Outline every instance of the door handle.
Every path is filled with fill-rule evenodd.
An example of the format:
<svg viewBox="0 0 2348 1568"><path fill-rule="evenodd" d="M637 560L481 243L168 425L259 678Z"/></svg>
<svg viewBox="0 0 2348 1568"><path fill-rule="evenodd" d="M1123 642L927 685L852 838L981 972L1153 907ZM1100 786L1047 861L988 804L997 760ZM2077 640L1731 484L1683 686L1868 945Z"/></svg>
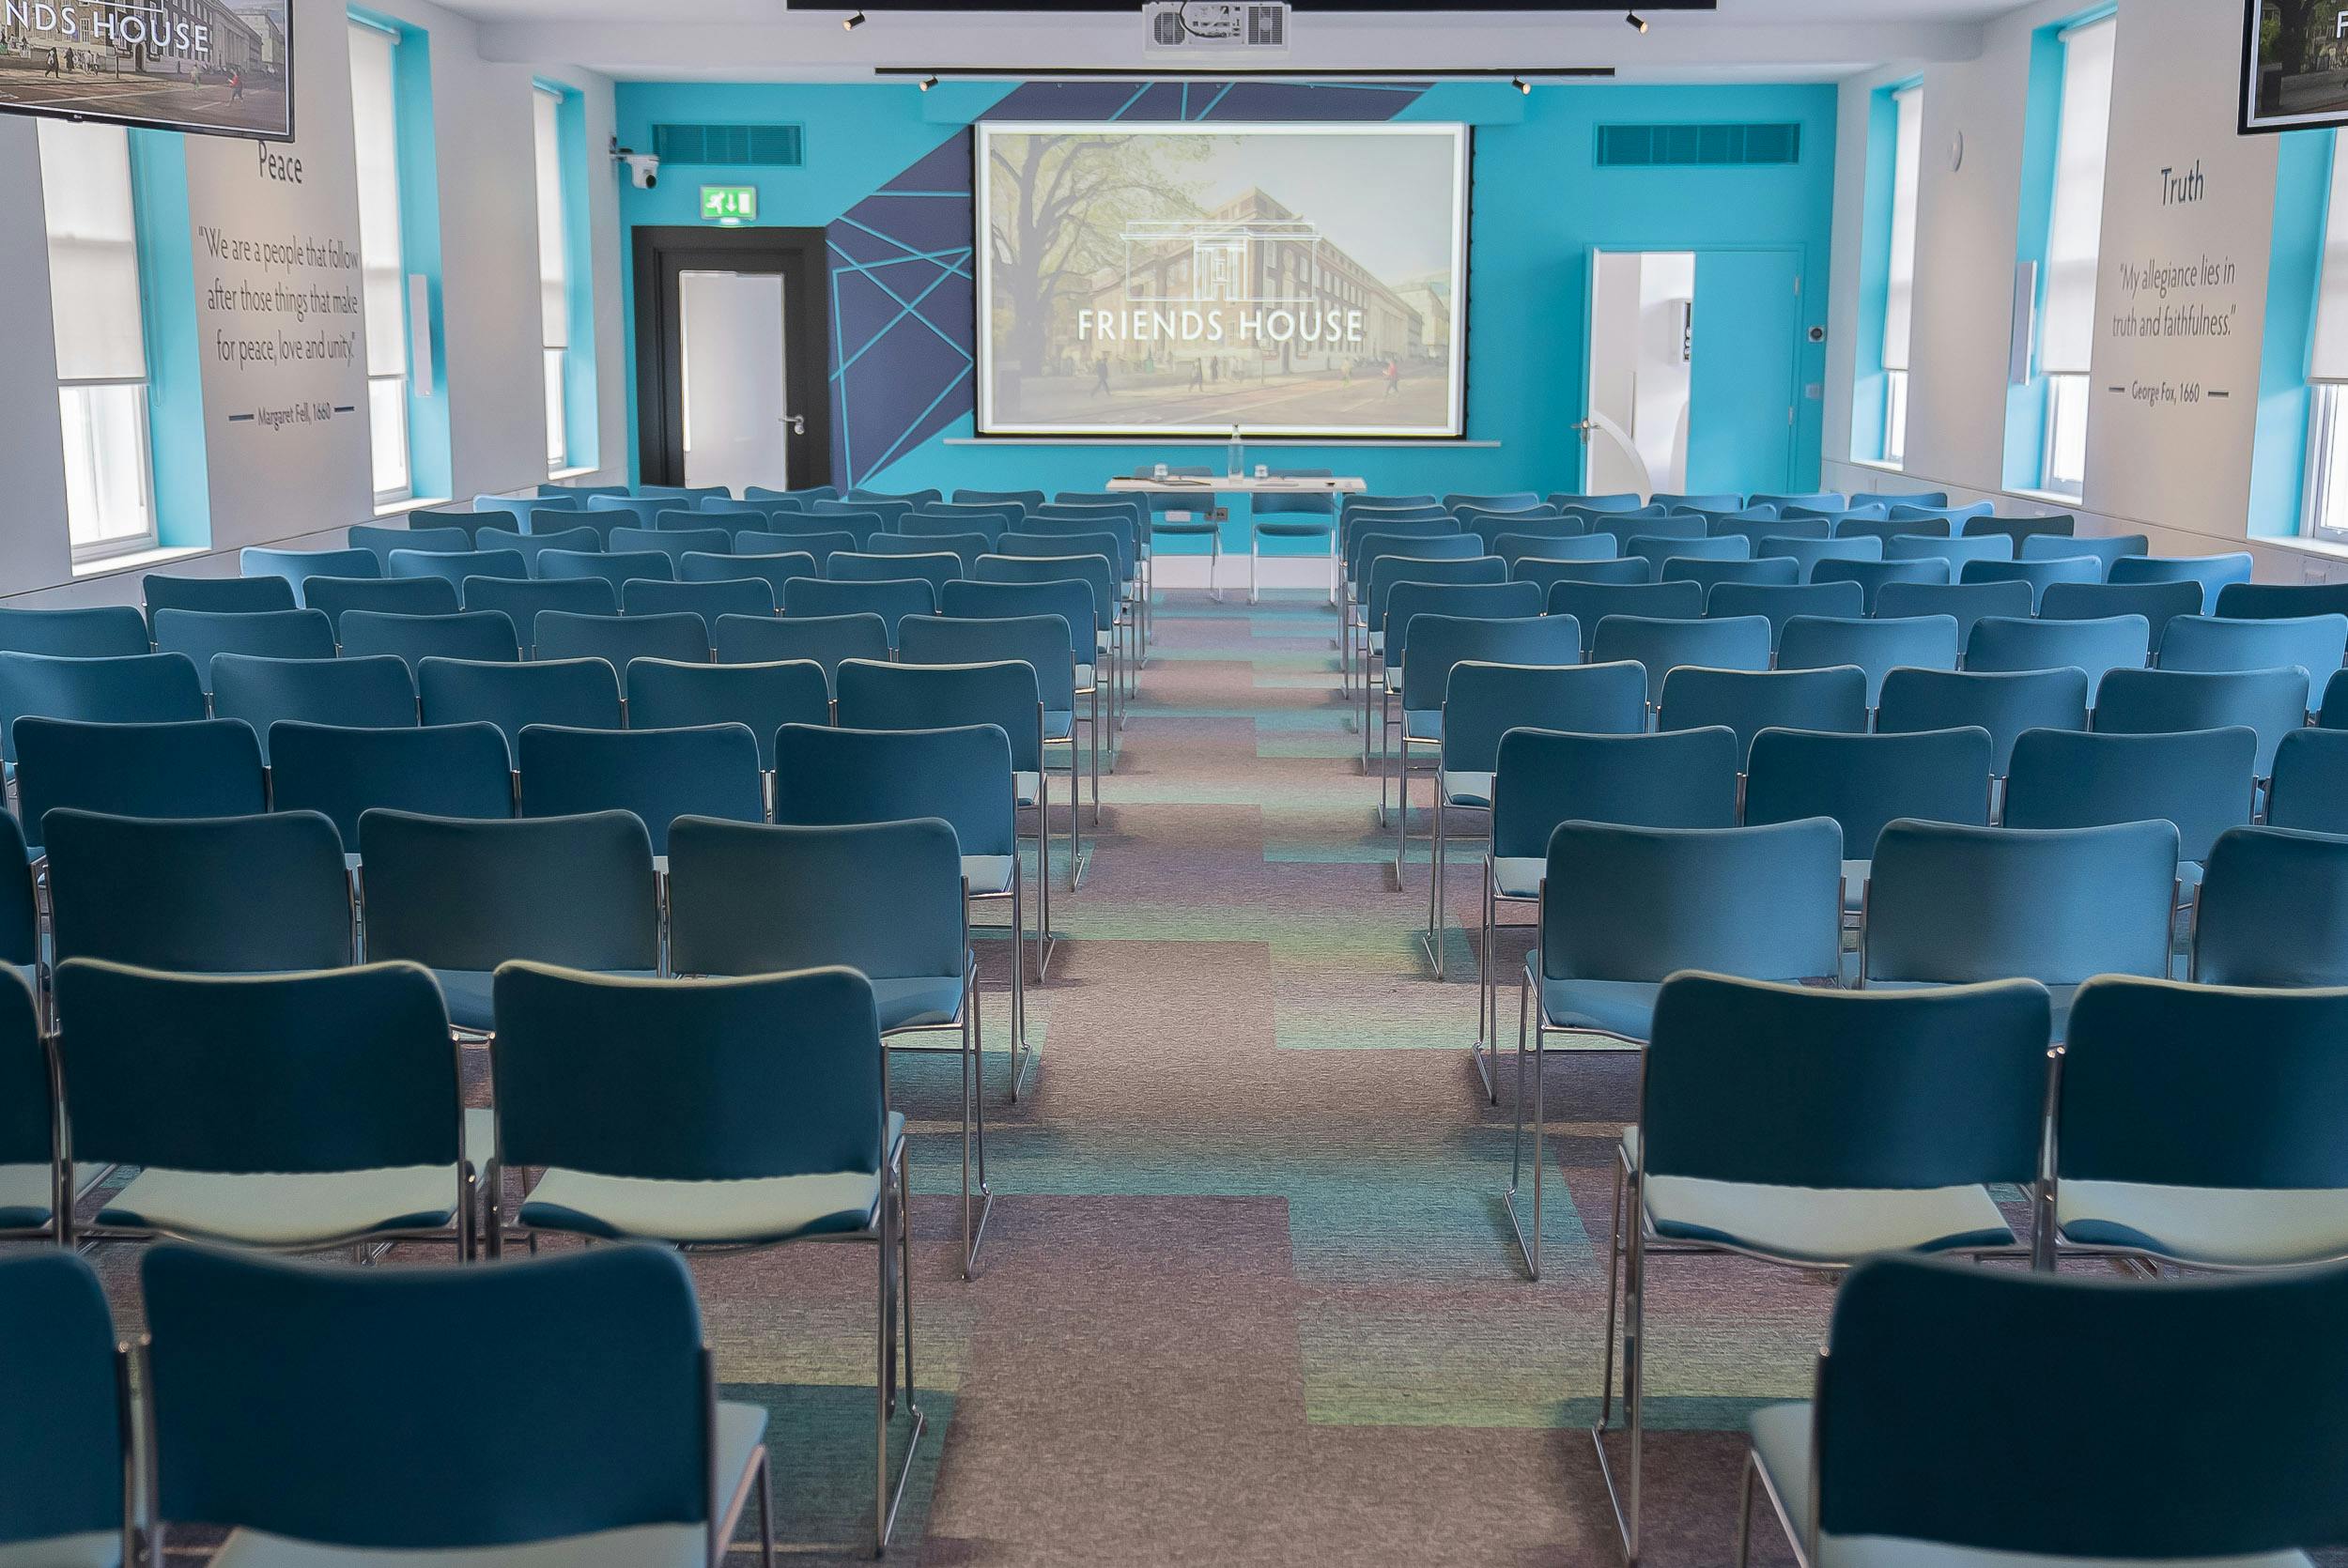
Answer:
<svg viewBox="0 0 2348 1568"><path fill-rule="evenodd" d="M802 438L806 435L804 416L797 414L789 414L779 417L779 422L786 423L791 427L791 435Z"/></svg>

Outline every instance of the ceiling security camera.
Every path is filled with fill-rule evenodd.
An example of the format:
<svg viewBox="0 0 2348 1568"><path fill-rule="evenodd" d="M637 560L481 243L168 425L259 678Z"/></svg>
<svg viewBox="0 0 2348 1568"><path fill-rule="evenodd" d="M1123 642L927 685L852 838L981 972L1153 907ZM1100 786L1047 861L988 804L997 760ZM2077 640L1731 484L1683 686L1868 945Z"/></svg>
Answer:
<svg viewBox="0 0 2348 1568"><path fill-rule="evenodd" d="M638 189L648 190L657 188L660 160L653 154L623 152L620 156L627 166L633 185Z"/></svg>

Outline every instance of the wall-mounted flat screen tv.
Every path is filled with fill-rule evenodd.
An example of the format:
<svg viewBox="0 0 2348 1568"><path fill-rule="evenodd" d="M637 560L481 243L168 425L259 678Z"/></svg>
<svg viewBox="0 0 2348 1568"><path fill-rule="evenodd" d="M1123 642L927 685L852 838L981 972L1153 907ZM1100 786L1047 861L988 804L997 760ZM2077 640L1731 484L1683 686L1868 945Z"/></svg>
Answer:
<svg viewBox="0 0 2348 1568"><path fill-rule="evenodd" d="M293 134L292 0L0 0L0 111L269 140L289 140Z"/></svg>
<svg viewBox="0 0 2348 1568"><path fill-rule="evenodd" d="M2348 124L2348 0L2246 0L2241 129L2246 134Z"/></svg>

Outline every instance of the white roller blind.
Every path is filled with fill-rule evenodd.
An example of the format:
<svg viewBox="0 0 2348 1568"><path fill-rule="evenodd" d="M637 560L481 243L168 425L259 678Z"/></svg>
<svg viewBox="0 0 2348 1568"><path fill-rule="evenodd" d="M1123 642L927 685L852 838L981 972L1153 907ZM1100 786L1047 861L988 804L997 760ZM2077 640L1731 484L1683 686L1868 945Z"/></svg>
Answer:
<svg viewBox="0 0 2348 1568"><path fill-rule="evenodd" d="M54 334L60 381L138 380L146 377L136 235L127 134L120 126L41 120L37 127L51 279Z"/></svg>
<svg viewBox="0 0 2348 1568"><path fill-rule="evenodd" d="M562 183L561 146L558 127L560 98L543 89L533 89L535 126L535 166L539 272L542 313L542 344L548 349L568 346L568 303L565 220Z"/></svg>
<svg viewBox="0 0 2348 1568"><path fill-rule="evenodd" d="M2048 374L2087 374L2090 369L2094 319L2101 213L2109 115L2116 18L2109 17L2065 33L2063 79L2040 346L2040 370Z"/></svg>
<svg viewBox="0 0 2348 1568"><path fill-rule="evenodd" d="M2348 146L2336 144L2318 302L2309 369L2309 378L2319 381L2348 381Z"/></svg>
<svg viewBox="0 0 2348 1568"><path fill-rule="evenodd" d="M349 32L363 291L367 344L367 373L372 376L398 375L406 372L405 303L394 65L394 39L378 28L353 23Z"/></svg>
<svg viewBox="0 0 2348 1568"><path fill-rule="evenodd" d="M1893 95L1897 117L1882 364L1888 370L1908 370L1914 286L1918 188L1920 177L1923 99L1922 87L1909 87Z"/></svg>

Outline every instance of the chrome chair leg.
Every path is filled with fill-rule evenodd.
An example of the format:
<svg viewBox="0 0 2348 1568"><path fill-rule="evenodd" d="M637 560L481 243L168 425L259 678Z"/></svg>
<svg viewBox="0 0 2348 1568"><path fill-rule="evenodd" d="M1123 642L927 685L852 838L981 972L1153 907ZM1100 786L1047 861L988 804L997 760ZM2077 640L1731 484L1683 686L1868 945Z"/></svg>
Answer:
<svg viewBox="0 0 2348 1568"><path fill-rule="evenodd" d="M1532 1161L1533 1171L1532 1222L1529 1236L1520 1217L1516 1200L1522 1184L1524 1160L1526 1040L1531 988L1529 982L1521 994L1520 1033L1517 1054L1518 1087L1511 1183L1503 1199L1531 1281L1539 1281L1543 1176L1542 1125L1544 1113L1542 1081L1544 1029L1538 1017L1531 1018L1532 1053Z"/></svg>

